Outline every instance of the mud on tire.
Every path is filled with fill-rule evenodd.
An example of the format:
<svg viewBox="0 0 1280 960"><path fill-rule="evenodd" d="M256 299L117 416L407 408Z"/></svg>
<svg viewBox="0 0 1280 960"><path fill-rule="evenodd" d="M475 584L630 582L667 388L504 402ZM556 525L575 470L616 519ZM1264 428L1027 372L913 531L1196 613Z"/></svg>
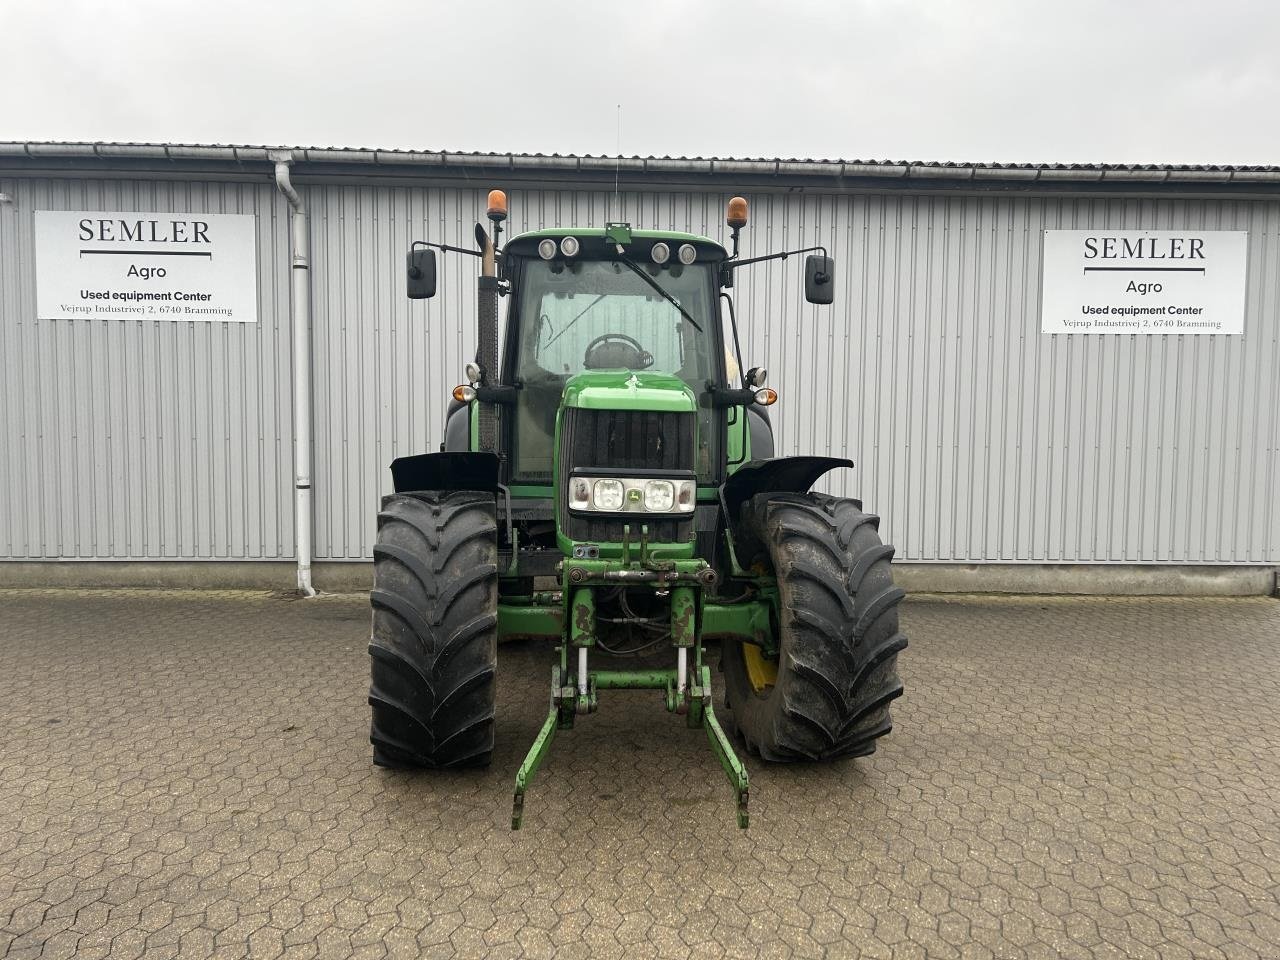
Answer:
<svg viewBox="0 0 1280 960"><path fill-rule="evenodd" d="M489 494L468 492L425 492L387 496L378 517L372 608L371 673L372 740L375 764L388 767L460 767L488 765L493 747L496 659L497 590L495 499Z"/></svg>
<svg viewBox="0 0 1280 960"><path fill-rule="evenodd" d="M890 564L894 547L882 544L877 531L878 517L863 513L856 501L813 494L759 494L743 508L740 543L755 556L739 558L775 572L778 581L780 653L775 684L758 692L749 679L741 644L725 643L723 650L726 691L734 725L749 749L770 761L831 760L872 754L878 738L891 731L890 704L903 690L896 668L897 655L908 643L898 627L898 606L905 593L893 585Z"/></svg>

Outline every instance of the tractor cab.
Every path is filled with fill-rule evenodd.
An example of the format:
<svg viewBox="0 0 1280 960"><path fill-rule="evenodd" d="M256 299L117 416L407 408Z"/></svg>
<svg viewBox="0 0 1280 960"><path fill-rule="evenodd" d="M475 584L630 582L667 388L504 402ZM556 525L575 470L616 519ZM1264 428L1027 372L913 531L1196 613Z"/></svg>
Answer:
<svg viewBox="0 0 1280 960"><path fill-rule="evenodd" d="M715 481L719 438L711 393L716 385L725 385L725 359L717 297L718 269L728 255L724 248L705 237L637 230L618 223L602 230L550 230L524 234L507 242L501 274L510 286L503 380L517 386L511 435L510 472L513 483L551 484L555 470L555 430L562 397L571 386L590 387L597 403L611 390L621 409L636 407L628 385L656 384L667 378L676 394L691 394L697 437L692 458L680 468L694 471L705 485ZM662 450L650 450L655 463L662 459Z"/></svg>

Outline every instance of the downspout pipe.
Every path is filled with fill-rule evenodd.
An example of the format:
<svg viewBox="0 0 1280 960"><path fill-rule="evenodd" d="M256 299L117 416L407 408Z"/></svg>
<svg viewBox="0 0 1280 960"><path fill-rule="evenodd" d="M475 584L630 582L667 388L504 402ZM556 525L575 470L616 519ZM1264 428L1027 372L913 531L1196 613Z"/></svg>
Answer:
<svg viewBox="0 0 1280 960"><path fill-rule="evenodd" d="M280 192L287 200L291 209L292 228L290 232L291 288L291 315L293 358L293 427L295 478L294 492L295 508L295 541L297 561L297 587L299 594L309 598L318 595L311 581L313 512L312 489L312 368L309 233L306 209L290 178L290 169L293 158L291 151L272 151L269 157L275 164L275 182Z"/></svg>

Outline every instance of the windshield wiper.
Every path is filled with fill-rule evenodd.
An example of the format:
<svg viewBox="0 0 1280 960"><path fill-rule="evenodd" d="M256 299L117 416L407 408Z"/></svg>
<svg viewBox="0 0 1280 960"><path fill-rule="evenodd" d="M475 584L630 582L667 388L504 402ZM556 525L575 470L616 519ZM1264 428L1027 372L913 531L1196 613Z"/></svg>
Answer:
<svg viewBox="0 0 1280 960"><path fill-rule="evenodd" d="M639 277L662 297L679 311L680 315L692 325L697 332L702 332L702 328L679 302L656 281L629 258L621 254L617 258L625 264Z"/></svg>

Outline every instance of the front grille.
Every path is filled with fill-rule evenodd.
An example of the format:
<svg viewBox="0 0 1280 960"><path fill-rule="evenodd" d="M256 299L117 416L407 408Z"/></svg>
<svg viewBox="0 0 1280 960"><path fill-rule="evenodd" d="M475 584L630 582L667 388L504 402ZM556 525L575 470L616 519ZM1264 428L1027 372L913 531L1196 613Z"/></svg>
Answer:
<svg viewBox="0 0 1280 960"><path fill-rule="evenodd" d="M562 412L560 440L560 497L567 498L567 479L574 468L596 470L605 474L622 475L633 470L659 470L690 471L694 469L696 421L693 413L580 409L569 407ZM692 538L692 518L643 520L569 514L566 499L562 499L568 536L576 541L597 542L616 542L622 540L624 523L632 523L633 537L638 537L638 523L648 522L651 542L684 542Z"/></svg>
<svg viewBox="0 0 1280 960"><path fill-rule="evenodd" d="M693 470L694 466L695 416L691 413L668 413L644 411L591 410L570 407L564 410L562 422L562 439L575 467L604 469L615 473L639 469Z"/></svg>

